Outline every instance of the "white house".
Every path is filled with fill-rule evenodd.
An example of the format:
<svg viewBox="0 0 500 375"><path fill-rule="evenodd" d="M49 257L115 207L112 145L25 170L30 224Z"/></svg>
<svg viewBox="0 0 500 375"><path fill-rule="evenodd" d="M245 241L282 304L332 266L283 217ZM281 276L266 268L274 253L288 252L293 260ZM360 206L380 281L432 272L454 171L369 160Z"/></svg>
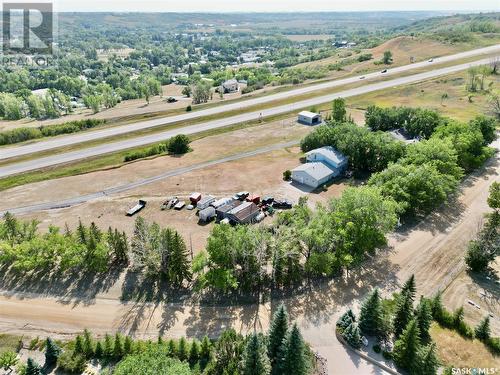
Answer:
<svg viewBox="0 0 500 375"><path fill-rule="evenodd" d="M335 176L339 174L347 167L348 159L341 153L332 147L326 146L321 148L313 150L305 154L307 162L321 162L326 164L333 169L336 174Z"/></svg>
<svg viewBox="0 0 500 375"><path fill-rule="evenodd" d="M348 160L345 156L333 148L331 147L323 147L306 153L306 163L292 170L292 180L297 183L306 185L311 187L316 188L326 183L332 179L338 176L347 168Z"/></svg>
<svg viewBox="0 0 500 375"><path fill-rule="evenodd" d="M310 125L316 125L321 123L322 119L320 114L315 113L308 111L303 111L299 113L298 118L298 122L303 124Z"/></svg>
<svg viewBox="0 0 500 375"><path fill-rule="evenodd" d="M321 162L313 162L300 165L292 170L292 180L300 184L303 184L311 187L316 188L326 183L331 179L335 172L331 169L325 164Z"/></svg>
<svg viewBox="0 0 500 375"><path fill-rule="evenodd" d="M239 89L239 85L237 80L235 79L231 79L226 81L222 84L222 87L224 91L224 93L230 93L237 92Z"/></svg>

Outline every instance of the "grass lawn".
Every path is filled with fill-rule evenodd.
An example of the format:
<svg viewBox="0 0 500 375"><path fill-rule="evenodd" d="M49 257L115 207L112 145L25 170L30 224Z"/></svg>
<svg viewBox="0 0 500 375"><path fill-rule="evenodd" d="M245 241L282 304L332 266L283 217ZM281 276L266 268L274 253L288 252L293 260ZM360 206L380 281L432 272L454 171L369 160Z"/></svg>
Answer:
<svg viewBox="0 0 500 375"><path fill-rule="evenodd" d="M446 116L462 121L467 121L480 114L487 114L489 96L488 92L479 92L471 93L466 90L466 84L468 77L467 72L463 71L452 75L431 79L426 81L408 85L400 86L391 89L369 93L364 95L347 99L348 106L360 109L364 109L372 104L384 107L397 106L423 107L435 110ZM500 80L500 76L490 75L485 80L485 87L498 87ZM444 98L442 94L446 94Z"/></svg>
<svg viewBox="0 0 500 375"><path fill-rule="evenodd" d="M8 334L0 334L0 353L2 353L8 351L16 351L17 349L18 343L21 338L21 336L12 335Z"/></svg>
<svg viewBox="0 0 500 375"><path fill-rule="evenodd" d="M436 342L437 346L438 355L443 365L457 367L476 367L485 368L500 367L500 357L495 357L482 342L475 340L469 340L462 337L455 331L440 327L437 323L433 323L430 330L431 337Z"/></svg>

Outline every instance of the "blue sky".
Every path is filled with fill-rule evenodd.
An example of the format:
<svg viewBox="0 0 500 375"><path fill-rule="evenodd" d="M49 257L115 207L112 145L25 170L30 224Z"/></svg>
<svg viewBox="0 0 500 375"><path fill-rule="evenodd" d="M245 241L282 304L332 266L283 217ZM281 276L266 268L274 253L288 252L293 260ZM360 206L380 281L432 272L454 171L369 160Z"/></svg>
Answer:
<svg viewBox="0 0 500 375"><path fill-rule="evenodd" d="M463 10L470 11L493 10L500 10L500 0L386 0L351 0L345 1L331 0L197 0L180 1L176 0L62 0L55 0L59 11L144 11L183 12L195 11L208 12L233 11L246 12L269 11L320 11L324 10L335 11L392 10Z"/></svg>

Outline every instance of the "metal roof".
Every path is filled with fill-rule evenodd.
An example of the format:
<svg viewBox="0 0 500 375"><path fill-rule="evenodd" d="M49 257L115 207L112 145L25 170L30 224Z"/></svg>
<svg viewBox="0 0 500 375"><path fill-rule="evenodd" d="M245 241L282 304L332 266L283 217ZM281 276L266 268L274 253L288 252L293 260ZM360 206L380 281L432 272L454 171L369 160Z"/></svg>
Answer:
<svg viewBox="0 0 500 375"><path fill-rule="evenodd" d="M338 151L334 148L330 146L326 146L321 148L315 149L306 153L307 156L314 155L321 155L328 163L328 161L332 162L333 166L338 165L344 163L347 159L342 153Z"/></svg>
<svg viewBox="0 0 500 375"><path fill-rule="evenodd" d="M319 114L308 111L303 111L299 113L299 115L305 117L309 118L313 118L319 116Z"/></svg>
<svg viewBox="0 0 500 375"><path fill-rule="evenodd" d="M318 181L322 179L330 176L336 173L331 169L324 163L320 162L311 162L309 163L303 164L299 166L292 170L292 172L297 172L301 171L306 173Z"/></svg>

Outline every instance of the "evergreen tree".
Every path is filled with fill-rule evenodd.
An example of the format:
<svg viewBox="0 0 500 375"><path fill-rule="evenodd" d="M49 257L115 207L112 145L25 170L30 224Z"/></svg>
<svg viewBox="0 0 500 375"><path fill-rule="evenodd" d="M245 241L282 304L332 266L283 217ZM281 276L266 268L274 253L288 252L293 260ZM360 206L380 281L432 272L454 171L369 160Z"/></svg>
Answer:
<svg viewBox="0 0 500 375"><path fill-rule="evenodd" d="M484 341L489 339L490 337L490 319L487 315L479 324L475 329L475 336L479 339Z"/></svg>
<svg viewBox="0 0 500 375"><path fill-rule="evenodd" d="M183 361L187 359L188 357L188 351L186 339L183 336L179 341L177 356L179 359L179 360Z"/></svg>
<svg viewBox="0 0 500 375"><path fill-rule="evenodd" d="M157 341L158 345L163 345L164 341L163 343L163 339L161 335L160 336L159 334L158 339Z"/></svg>
<svg viewBox="0 0 500 375"><path fill-rule="evenodd" d="M190 365L193 366L199 361L200 352L200 348L199 343L195 340L193 340L193 341L190 348L188 362L189 360Z"/></svg>
<svg viewBox="0 0 500 375"><path fill-rule="evenodd" d="M132 339L128 336L126 336L124 342L123 351L125 355L130 354L133 352L133 344Z"/></svg>
<svg viewBox="0 0 500 375"><path fill-rule="evenodd" d="M50 337L46 339L45 358L45 366L49 367L53 365L57 362L57 360L61 353L61 349Z"/></svg>
<svg viewBox="0 0 500 375"><path fill-rule="evenodd" d="M32 358L28 358L27 363L25 375L42 375L42 371L40 365L37 364Z"/></svg>
<svg viewBox="0 0 500 375"><path fill-rule="evenodd" d="M397 300L397 303L394 315L393 325L395 337L398 338L406 327L413 317L413 303L410 292L406 291L399 296Z"/></svg>
<svg viewBox="0 0 500 375"><path fill-rule="evenodd" d="M359 320L359 326L362 331L367 334L372 335L376 335L380 333L382 325L383 314L380 295L377 287L365 300L362 305L361 308Z"/></svg>
<svg viewBox="0 0 500 375"><path fill-rule="evenodd" d="M397 341L395 342L393 354L395 363L402 368L407 370L412 374L418 367L418 353L420 349L420 332L416 320L411 320L406 327Z"/></svg>
<svg viewBox="0 0 500 375"><path fill-rule="evenodd" d="M177 355L177 347L175 342L173 341L175 340L170 339L168 342L167 346L168 350L168 355L172 357L176 357Z"/></svg>
<svg viewBox="0 0 500 375"><path fill-rule="evenodd" d="M417 308L416 317L417 322L420 332L420 338L422 342L429 342L430 338L429 330L433 319L432 314L432 309L429 300L421 298L419 304Z"/></svg>
<svg viewBox="0 0 500 375"><path fill-rule="evenodd" d="M355 316L351 309L348 310L348 311L341 316L337 322L337 326L341 327L345 329L353 322L357 321L356 320Z"/></svg>
<svg viewBox="0 0 500 375"><path fill-rule="evenodd" d="M82 244L87 245L87 231L85 227L82 223L80 219L77 227L77 233L76 233L78 241Z"/></svg>
<svg viewBox="0 0 500 375"><path fill-rule="evenodd" d="M169 262L168 273L169 280L175 285L181 285L184 280L190 281L192 277L191 269L189 260L188 256L188 252L184 241L182 237L176 232L173 236L171 247Z"/></svg>
<svg viewBox="0 0 500 375"><path fill-rule="evenodd" d="M279 364L279 369L278 374L283 375L307 375L309 370L308 361L305 351L305 347L302 336L296 324L295 324L287 335L282 347Z"/></svg>
<svg viewBox="0 0 500 375"><path fill-rule="evenodd" d="M203 368L209 363L211 355L211 349L212 345L208 337L209 336L204 336L204 337L201 343L200 353L199 358L200 356L200 365L201 369L205 369Z"/></svg>
<svg viewBox="0 0 500 375"><path fill-rule="evenodd" d="M266 352L265 346L263 345L262 341L256 333L253 333L248 339L243 355L242 364L243 369L242 374L245 375L269 375L271 370L270 362Z"/></svg>
<svg viewBox="0 0 500 375"><path fill-rule="evenodd" d="M94 356L98 359L100 359L102 358L104 353L102 345L100 341L99 340L96 344Z"/></svg>
<svg viewBox="0 0 500 375"><path fill-rule="evenodd" d="M357 349L361 348L361 334L360 330L358 326L355 322L352 322L346 329L344 332L343 336L350 345Z"/></svg>
<svg viewBox="0 0 500 375"><path fill-rule="evenodd" d="M114 358L119 359L121 359L123 356L123 352L124 354L123 348L122 339L118 332L117 334L116 332L114 346L113 350L113 354Z"/></svg>
<svg viewBox="0 0 500 375"><path fill-rule="evenodd" d="M282 304L274 314L271 323L269 332L268 351L268 355L274 372L276 370L278 358L284 340L287 334L288 328L288 314L284 305Z"/></svg>
<svg viewBox="0 0 500 375"><path fill-rule="evenodd" d="M75 344L73 352L74 354L78 354L82 355L84 354L83 345L83 341L81 336L79 335L78 334L75 340Z"/></svg>
<svg viewBox="0 0 500 375"><path fill-rule="evenodd" d="M439 322L442 318L443 313L442 296L441 292L440 291L435 294L431 301L431 305L432 315L435 320Z"/></svg>
<svg viewBox="0 0 500 375"><path fill-rule="evenodd" d="M418 354L419 360L418 366L416 369L415 373L419 375L436 375L439 367L439 361L436 354L436 347L434 343L432 343L420 349Z"/></svg>
<svg viewBox="0 0 500 375"><path fill-rule="evenodd" d="M113 341L110 335L108 334L105 335L104 344L104 356L109 359L110 358L113 356Z"/></svg>
<svg viewBox="0 0 500 375"><path fill-rule="evenodd" d="M83 347L83 354L84 354L86 358L91 358L94 354L94 346L92 337L90 333L87 329L84 330Z"/></svg>
<svg viewBox="0 0 500 375"><path fill-rule="evenodd" d="M412 302L416 301L415 300L416 290L416 286L415 277L413 273L410 277L404 284L401 291L401 294L405 294L405 293L409 294L410 297Z"/></svg>

